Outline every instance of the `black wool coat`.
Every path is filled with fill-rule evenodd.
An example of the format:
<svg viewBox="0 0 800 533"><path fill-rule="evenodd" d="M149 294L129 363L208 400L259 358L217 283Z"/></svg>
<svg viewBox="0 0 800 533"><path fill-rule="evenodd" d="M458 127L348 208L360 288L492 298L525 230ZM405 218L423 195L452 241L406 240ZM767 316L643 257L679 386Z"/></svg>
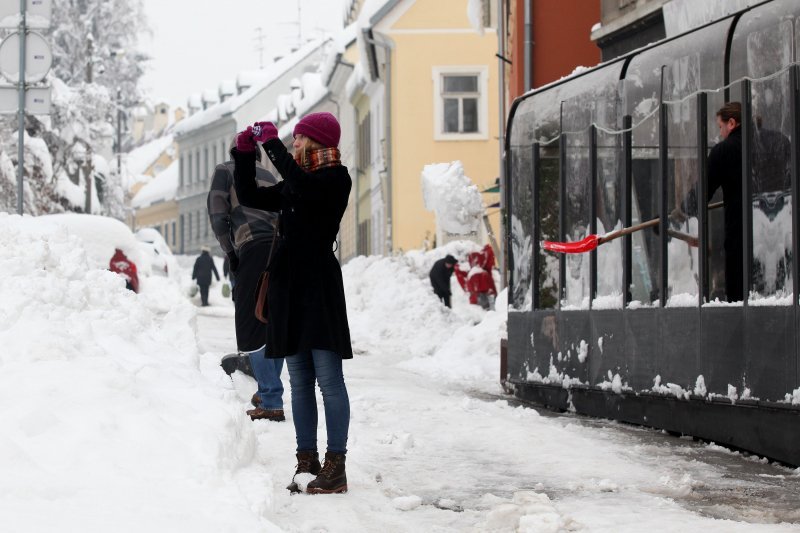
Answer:
<svg viewBox="0 0 800 533"><path fill-rule="evenodd" d="M430 271L429 276L433 289L436 294L449 295L451 294L450 285L450 280L455 268L448 268L445 264L447 258L443 258L436 261L433 265Z"/></svg>
<svg viewBox="0 0 800 533"><path fill-rule="evenodd" d="M233 151L235 187L240 204L250 207L279 212L279 237L269 266L270 278L268 296L269 317L266 353L268 357L279 358L314 349L331 350L346 359L353 358L341 269L333 250L341 219L345 211L352 183L345 166L326 167L313 172L306 172L298 165L280 140L274 139L264 143L265 151L284 180L272 187L257 187L255 179L255 153Z"/></svg>
<svg viewBox="0 0 800 533"><path fill-rule="evenodd" d="M213 259L208 252L203 251L194 264L192 278L197 280L198 285L203 286L210 286L212 279L212 271L218 281L220 278L215 266Z"/></svg>

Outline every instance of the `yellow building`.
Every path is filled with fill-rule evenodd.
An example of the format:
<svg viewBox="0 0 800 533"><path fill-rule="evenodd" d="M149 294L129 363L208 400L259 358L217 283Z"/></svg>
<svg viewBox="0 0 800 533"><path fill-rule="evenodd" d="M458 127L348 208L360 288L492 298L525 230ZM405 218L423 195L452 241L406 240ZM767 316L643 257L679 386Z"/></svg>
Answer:
<svg viewBox="0 0 800 533"><path fill-rule="evenodd" d="M382 83L384 91L382 97L385 116L373 121L381 126L377 146L372 146L373 156L383 162L370 168L380 175L369 177L382 189L385 208L383 215L387 226L385 252L420 248L432 241L437 232L434 214L424 208L420 173L426 164L460 160L468 177L482 190L494 185L499 172L498 129L497 35L493 27L491 1L484 1L478 24L468 16L468 0L395 0L387 2L371 16L358 43L365 47L366 66L372 83ZM496 236L499 230L499 214L495 213L490 219ZM372 205L372 217L378 214Z"/></svg>

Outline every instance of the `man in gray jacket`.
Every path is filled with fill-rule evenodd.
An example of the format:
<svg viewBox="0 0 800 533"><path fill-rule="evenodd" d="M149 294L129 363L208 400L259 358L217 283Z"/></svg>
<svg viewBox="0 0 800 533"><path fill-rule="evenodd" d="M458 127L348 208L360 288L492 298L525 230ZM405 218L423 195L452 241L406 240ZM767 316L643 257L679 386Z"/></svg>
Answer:
<svg viewBox="0 0 800 533"><path fill-rule="evenodd" d="M265 419L275 421L285 421L282 396L283 386L280 378L284 358L265 358L267 326L255 318L256 286L261 273L265 270L277 223L277 216L272 213L239 205L234 186L234 162L230 160L216 166L207 200L208 211L212 228L219 243L228 258L230 270L236 275L236 282L233 291L237 345L240 352L249 355L253 373L258 383L258 390L252 398L254 409L246 411L252 420ZM258 187L267 187L277 183L277 179L260 164L262 153L258 151L257 177Z"/></svg>

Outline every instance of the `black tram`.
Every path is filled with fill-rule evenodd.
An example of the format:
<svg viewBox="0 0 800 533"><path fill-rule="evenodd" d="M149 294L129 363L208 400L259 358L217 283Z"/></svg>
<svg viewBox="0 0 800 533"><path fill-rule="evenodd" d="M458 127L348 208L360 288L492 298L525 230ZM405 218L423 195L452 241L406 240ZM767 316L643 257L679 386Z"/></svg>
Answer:
<svg viewBox="0 0 800 533"><path fill-rule="evenodd" d="M772 0L535 90L516 100L509 115L505 151L509 307L506 387L522 399L555 408L665 429L753 452L794 465L800 465L800 314L798 307L798 188L800 184L800 1ZM708 184L706 162L710 148L720 140L715 113L728 100L742 103L742 222L744 301L726 302L723 237L725 207L710 210L705 202ZM629 226L657 217L661 225L698 237L694 247L667 231L641 230L582 254L553 254L542 249L542 240L567 242ZM688 217L678 227L667 215L681 205ZM718 190L711 203L725 200Z"/></svg>

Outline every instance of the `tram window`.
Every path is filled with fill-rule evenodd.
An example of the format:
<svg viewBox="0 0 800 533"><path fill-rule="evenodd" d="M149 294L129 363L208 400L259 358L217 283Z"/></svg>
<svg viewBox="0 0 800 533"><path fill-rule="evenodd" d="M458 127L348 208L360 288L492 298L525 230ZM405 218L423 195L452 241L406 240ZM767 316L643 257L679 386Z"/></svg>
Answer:
<svg viewBox="0 0 800 533"><path fill-rule="evenodd" d="M532 154L530 149L516 149L512 151L511 167L512 175L515 179L511 180L512 195L511 237L512 272L513 286L511 287L510 304L514 309L521 311L531 310L532 298L532 283L531 272L533 243L531 233L533 222L531 218L532 211Z"/></svg>
<svg viewBox="0 0 800 533"><path fill-rule="evenodd" d="M667 234L668 270L667 274L668 292L665 304L670 307L690 307L697 306L699 301L699 256L697 247L688 242L689 237L698 238L698 214L699 210L698 177L700 173L697 146L697 97L692 97L686 100L667 105L668 138L667 155L668 159L667 176L668 193L667 202L669 228L672 232Z"/></svg>
<svg viewBox="0 0 800 533"><path fill-rule="evenodd" d="M566 154L564 174L566 181L564 189L566 241L580 241L588 235L590 230L591 206L590 147L591 139L590 128L594 109L594 101L580 97L564 102L562 106L562 125L566 144L563 148ZM562 305L562 309L588 309L590 294L590 263L588 254L567 254L564 258L566 265L566 274Z"/></svg>
<svg viewBox="0 0 800 533"><path fill-rule="evenodd" d="M754 129L751 148L752 172L751 190L753 243L752 258L752 286L751 301L769 297L779 298L782 303L791 304L793 250L792 245L791 182L791 123L789 110L791 98L790 73L786 72L778 77L752 84L752 96Z"/></svg>
<svg viewBox="0 0 800 533"><path fill-rule="evenodd" d="M551 147L543 148L538 171L539 203L539 222L540 240L558 240L559 204L558 200L559 178L559 166L558 149L556 144L555 150ZM558 302L558 274L559 268L557 255L546 252L540 247L539 252L539 268L537 274L537 288L539 292L539 309L550 309L555 308Z"/></svg>
<svg viewBox="0 0 800 533"><path fill-rule="evenodd" d="M736 80L748 77L752 79L750 96L752 111L750 118L753 129L750 147L751 174L750 179L751 196L749 200L752 219L752 244L750 280L751 284L750 301L774 304L791 304L793 263L791 209L791 166L792 132L790 71L784 70L792 63L795 51L793 24L788 20L779 20L777 16L760 8L746 14L737 28L732 45L731 60L731 78ZM741 85L734 84L731 94L733 99L742 99Z"/></svg>

